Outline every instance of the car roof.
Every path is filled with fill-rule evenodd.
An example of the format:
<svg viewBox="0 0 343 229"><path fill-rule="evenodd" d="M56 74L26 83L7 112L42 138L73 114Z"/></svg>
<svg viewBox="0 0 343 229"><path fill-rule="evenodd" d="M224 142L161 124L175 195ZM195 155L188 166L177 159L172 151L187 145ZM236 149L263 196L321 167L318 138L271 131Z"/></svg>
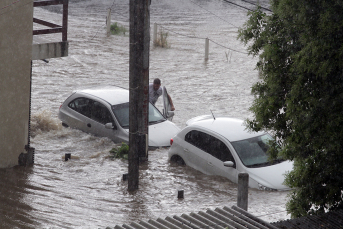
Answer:
<svg viewBox="0 0 343 229"><path fill-rule="evenodd" d="M244 121L240 119L231 118L227 117L216 117L215 119L211 116L204 117L203 115L203 117L199 119L199 121L196 120L192 122L188 122L188 125L193 127L197 127L201 129L207 129L215 132L221 135L227 139L231 142L240 140L247 139L265 134L266 133L261 131L259 132L253 132L246 129L247 128L244 124Z"/></svg>
<svg viewBox="0 0 343 229"><path fill-rule="evenodd" d="M109 103L111 105L115 105L129 102L129 90L120 87L114 86L107 86L103 87L99 87L87 89L80 90L75 93L84 94L86 94L94 96L100 98L105 101Z"/></svg>

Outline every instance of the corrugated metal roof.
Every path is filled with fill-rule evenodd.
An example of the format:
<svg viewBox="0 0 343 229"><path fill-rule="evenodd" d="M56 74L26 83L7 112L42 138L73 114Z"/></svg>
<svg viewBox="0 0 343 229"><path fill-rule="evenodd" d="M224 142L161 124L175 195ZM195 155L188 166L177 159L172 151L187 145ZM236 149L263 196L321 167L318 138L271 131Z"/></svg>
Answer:
<svg viewBox="0 0 343 229"><path fill-rule="evenodd" d="M231 208L227 207L219 208L212 210L208 209L205 213L201 211L197 213L183 214L180 216L167 217L164 219L158 218L157 220L139 221L138 223L124 224L122 226L116 225L115 228L118 229L186 229L197 229L204 228L208 229L217 228L225 228L231 229L235 228L242 229L278 229L269 223L262 220L256 217L240 208L236 206L232 206Z"/></svg>
<svg viewBox="0 0 343 229"><path fill-rule="evenodd" d="M331 211L327 213L320 215L316 215L301 217L299 218L286 220L273 223L271 224L281 229L342 229L343 227L343 210L339 210L337 211Z"/></svg>

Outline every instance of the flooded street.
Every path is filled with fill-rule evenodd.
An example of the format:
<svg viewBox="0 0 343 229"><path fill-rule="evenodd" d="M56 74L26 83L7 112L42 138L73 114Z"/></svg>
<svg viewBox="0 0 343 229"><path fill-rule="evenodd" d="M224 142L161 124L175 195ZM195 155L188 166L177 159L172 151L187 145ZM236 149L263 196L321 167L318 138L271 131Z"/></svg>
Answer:
<svg viewBox="0 0 343 229"><path fill-rule="evenodd" d="M62 127L57 116L60 105L74 90L103 85L116 85L127 88L129 84L129 34L106 37L105 24L107 9L112 6L112 23L117 22L129 30L129 1L89 0L70 0L68 27L69 53L68 57L52 59L47 63L40 61L33 61L32 91L32 128L31 146L35 148L35 164L31 167L18 167L0 170L0 228L105 228L141 220L153 219L227 206L236 205L237 185L224 178L205 175L188 167L171 165L168 161L166 148L149 152L149 160L140 166L139 190L134 193L127 193L127 182L122 181L122 175L128 172L128 163L124 160L111 160L109 152L116 144L106 138L99 138L80 131ZM225 115L236 118L245 119L252 116L248 109L254 99L250 92L252 84L258 80L258 72L254 69L257 60L248 55L244 46L236 39L238 27L242 26L247 19L247 10L216 0L173 0L153 0L150 8L151 30L155 22L168 33L169 48L154 47L151 42L150 55L150 83L154 78L159 77L171 96L176 109L173 121L180 128L184 127L187 120L193 117L206 114ZM273 222L290 218L284 210L288 192L269 192L250 189L248 211L266 221ZM35 8L34 17L60 23L61 15L58 8L49 11L45 8ZM209 61L204 61L206 36L210 38ZM71 153L74 158L66 163L63 158L66 153ZM48 40L58 40L60 35L41 36ZM184 199L177 200L177 190L184 190ZM250 8L254 6L237 0L236 3ZM266 6L267 1L259 1Z"/></svg>

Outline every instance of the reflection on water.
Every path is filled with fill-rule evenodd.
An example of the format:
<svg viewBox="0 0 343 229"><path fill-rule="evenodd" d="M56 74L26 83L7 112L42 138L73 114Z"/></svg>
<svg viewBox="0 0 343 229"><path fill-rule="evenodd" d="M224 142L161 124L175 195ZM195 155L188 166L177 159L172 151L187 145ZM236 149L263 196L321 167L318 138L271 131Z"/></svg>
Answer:
<svg viewBox="0 0 343 229"><path fill-rule="evenodd" d="M108 139L95 137L77 130L62 128L57 118L59 106L74 90L101 85L116 85L128 88L129 40L127 35L106 37L104 27L108 7L112 5L113 0L70 1L68 28L69 57L50 59L48 64L42 61L33 61L32 109L33 135L30 144L36 149L35 164L31 167L18 167L0 170L0 228L102 228L144 219L151 219L219 207L236 204L237 185L224 178L205 175L188 167L169 164L167 156L167 149L159 149L149 152L149 161L140 166L139 190L134 193L127 193L127 182L122 181L122 175L128 172L127 161L109 159L109 151L116 145ZM150 78L159 77L171 96L176 109L173 122L180 127L184 127L187 120L196 116L214 113L244 119L251 116L248 110L253 98L250 92L251 85L258 80L258 74L254 69L256 60L244 54L233 52L229 62L226 57L227 50L210 42L210 54L208 62L204 62L204 40L188 38L169 32L171 48L166 49L150 47ZM203 10L190 2L181 0L170 1L158 0L151 3L151 23L155 22L181 34L208 37L226 46L245 51L243 46L236 38L238 29ZM287 218L285 211L286 193L280 192L265 192L249 189L249 212L269 221L275 221ZM198 0L198 4L222 17L229 18L234 25L240 26L246 21L246 11L215 0L205 1ZM128 27L128 1L114 1L112 20ZM35 7L35 16L58 22L62 15ZM177 190L184 190L184 199L177 199ZM71 153L72 159L66 162L63 157L67 153ZM46 39L53 39L47 35Z"/></svg>
<svg viewBox="0 0 343 229"><path fill-rule="evenodd" d="M31 194L35 187L29 184L29 179L33 172L33 167L21 167L17 166L12 168L6 169L0 169L0 211L0 228L25 228L34 227L36 224L34 220L32 220L30 216L32 211L34 210L30 204L25 201L26 197Z"/></svg>

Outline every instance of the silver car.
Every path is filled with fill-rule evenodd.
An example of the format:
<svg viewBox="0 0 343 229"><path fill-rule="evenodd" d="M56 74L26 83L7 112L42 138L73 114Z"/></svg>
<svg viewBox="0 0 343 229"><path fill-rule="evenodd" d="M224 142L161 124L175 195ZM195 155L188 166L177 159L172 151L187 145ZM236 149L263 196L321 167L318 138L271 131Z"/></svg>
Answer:
<svg viewBox="0 0 343 229"><path fill-rule="evenodd" d="M78 129L98 136L107 137L116 143L120 143L123 142L128 143L129 139L129 91L123 88L112 86L99 88L87 89L74 92L70 95L60 107L58 116L61 121L63 126ZM180 129L173 123L166 119L169 117L163 116L159 110L149 102L149 147L163 147L170 146L170 140ZM173 112L163 112L172 116Z"/></svg>
<svg viewBox="0 0 343 229"><path fill-rule="evenodd" d="M293 166L293 162L281 160L269 161L267 153L269 141L273 139L268 133L262 132L248 132L243 124L243 120L236 119L225 117L215 117L207 115L208 116L200 116L192 119L187 122L187 126L171 139L171 146L168 152L169 160L184 164L202 172L206 174L223 176L236 183L238 182L238 173L245 172L249 174L249 187L264 190L287 190L290 188L283 184L285 173L292 170Z"/></svg>

